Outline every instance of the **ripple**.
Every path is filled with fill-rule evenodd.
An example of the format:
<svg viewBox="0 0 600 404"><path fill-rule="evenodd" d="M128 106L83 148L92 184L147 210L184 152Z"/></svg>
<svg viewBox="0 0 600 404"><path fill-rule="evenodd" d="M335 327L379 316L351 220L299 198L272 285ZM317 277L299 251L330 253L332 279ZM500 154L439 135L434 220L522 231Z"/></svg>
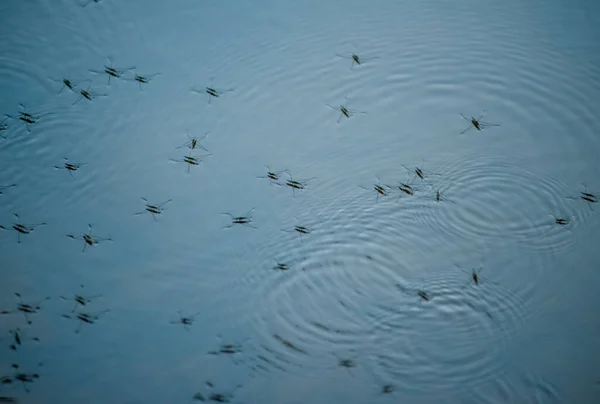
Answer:
<svg viewBox="0 0 600 404"><path fill-rule="evenodd" d="M567 184L556 179L536 173L520 165L498 158L486 156L469 156L449 164L436 167L436 171L442 173L448 182L446 195L456 203L436 203L432 197L428 203L423 203L415 212L426 225L449 234L467 239L478 238L502 239L509 238L517 240L525 246L540 251L559 251L573 246L577 241L574 232L583 224L591 212L583 210L572 211L566 194ZM572 217L568 226L555 225L553 215Z"/></svg>
<svg viewBox="0 0 600 404"><path fill-rule="evenodd" d="M525 299L497 284L475 287L465 283L465 279L451 270L432 273L421 281L413 281L402 285L402 289L410 293L397 292L395 299L379 305L370 314L372 322L373 367L372 371L382 384L402 384L402 389L414 393L424 392L433 385L440 389L455 389L459 386L472 386L491 379L500 373L503 364L501 347L527 318ZM422 288L430 295L431 301L424 302L415 293Z"/></svg>
<svg viewBox="0 0 600 404"><path fill-rule="evenodd" d="M514 374L506 372L502 372L498 377L491 381L470 391L474 402L480 403L517 402L525 404L541 404L560 403L564 402L561 391L554 385L544 378L536 374L525 374L518 372Z"/></svg>

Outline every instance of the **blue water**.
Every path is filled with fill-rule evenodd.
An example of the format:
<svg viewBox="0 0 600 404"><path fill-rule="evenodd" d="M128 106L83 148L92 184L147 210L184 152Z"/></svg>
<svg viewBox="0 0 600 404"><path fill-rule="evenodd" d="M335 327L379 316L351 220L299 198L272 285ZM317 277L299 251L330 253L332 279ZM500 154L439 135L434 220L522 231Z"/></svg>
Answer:
<svg viewBox="0 0 600 404"><path fill-rule="evenodd" d="M596 1L359 1L177 0L169 1L5 0L0 3L0 113L0 151L0 312L0 395L28 403L189 403L218 394L233 403L597 403L600 399L600 370L596 359L600 338L599 204L600 186L600 7ZM41 225L28 233L19 235L13 224ZM16 293L37 313L20 313ZM169 201L155 218L144 208ZM183 146L192 138L206 136L193 151ZM210 99L204 88L231 90ZM478 119L493 125L477 130L468 120ZM267 167L279 174L278 185L266 178ZM109 82L104 66L122 69ZM182 158L209 155L190 167ZM348 119L335 109L342 105L354 111ZM74 295L82 295L86 306L74 306ZM65 163L84 163L74 171L65 170ZM232 217L246 216L245 224L232 225ZM83 247L91 224L92 246ZM151 79L143 84L133 80L136 74ZM63 88L63 78L71 79L74 89ZM22 344L10 349L18 332ZM286 181L301 181L295 190ZM408 194L397 187L408 182ZM384 185L382 196L373 187ZM93 324L77 321L78 314Z"/></svg>

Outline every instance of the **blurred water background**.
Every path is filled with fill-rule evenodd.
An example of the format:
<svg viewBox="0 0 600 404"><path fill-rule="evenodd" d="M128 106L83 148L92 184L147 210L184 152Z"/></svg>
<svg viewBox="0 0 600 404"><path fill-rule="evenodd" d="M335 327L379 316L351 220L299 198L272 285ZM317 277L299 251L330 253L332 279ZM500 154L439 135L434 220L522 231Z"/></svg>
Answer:
<svg viewBox="0 0 600 404"><path fill-rule="evenodd" d="M3 115L0 154L0 225L0 342L0 395L28 403L189 403L220 394L232 403L595 403L599 401L600 285L598 196L600 192L600 6L597 1L435 0L410 1L138 0L2 0L0 8L0 111ZM13 224L46 224L17 237ZM143 198L152 206L170 200L154 221ZM486 110L483 121L499 125L465 131ZM209 154L198 166L173 161ZM207 134L194 151L178 146ZM19 313L17 292L35 313ZM82 249L89 224L96 244ZM279 186L266 178L267 167L279 173ZM209 100L205 87L228 91ZM349 119L334 109L342 105L355 111ZM93 300L74 309L75 294ZM109 81L104 66L122 69ZM229 225L250 210L247 224ZM64 170L67 163L86 163L75 171ZM289 180L301 181L305 189L292 190ZM398 188L402 182L411 185L411 196ZM390 185L379 196L373 185ZM293 226L304 226L311 234L299 234ZM62 88L66 77L75 89ZM471 271L481 271L476 285Z"/></svg>

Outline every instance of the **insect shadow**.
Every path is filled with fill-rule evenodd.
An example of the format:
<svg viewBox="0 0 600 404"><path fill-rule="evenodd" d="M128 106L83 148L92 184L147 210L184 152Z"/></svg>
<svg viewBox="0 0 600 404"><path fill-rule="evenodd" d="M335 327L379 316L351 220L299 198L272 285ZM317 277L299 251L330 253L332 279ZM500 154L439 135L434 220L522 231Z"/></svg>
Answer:
<svg viewBox="0 0 600 404"><path fill-rule="evenodd" d="M474 128L480 131L487 127L497 127L501 125L489 123L481 121L481 118L486 114L486 110L484 110L480 117L476 119L473 117L469 118L465 117L461 112L460 116L464 119L470 122L470 125L466 129L461 132L461 135Z"/></svg>
<svg viewBox="0 0 600 404"><path fill-rule="evenodd" d="M88 224L88 232L78 236L71 234L67 234L67 237L74 239L82 239L84 242L82 252L84 252L88 246L94 246L104 241L112 241L112 238L107 238L92 236L92 228L91 224Z"/></svg>
<svg viewBox="0 0 600 404"><path fill-rule="evenodd" d="M328 107L336 111L340 111L340 116L338 117L337 124L339 124L340 123L342 118L345 117L349 119L357 114L368 114L367 112L363 111L359 111L347 108L347 102L345 104L343 104L338 107L334 107L329 104L326 104ZM345 97L346 101L348 102L348 97Z"/></svg>
<svg viewBox="0 0 600 404"><path fill-rule="evenodd" d="M7 230L13 230L17 232L17 242L21 244L21 235L29 235L38 227L46 225L45 222L37 224L25 224L21 223L19 215L15 213L14 215L16 220L10 228L0 225L0 229Z"/></svg>

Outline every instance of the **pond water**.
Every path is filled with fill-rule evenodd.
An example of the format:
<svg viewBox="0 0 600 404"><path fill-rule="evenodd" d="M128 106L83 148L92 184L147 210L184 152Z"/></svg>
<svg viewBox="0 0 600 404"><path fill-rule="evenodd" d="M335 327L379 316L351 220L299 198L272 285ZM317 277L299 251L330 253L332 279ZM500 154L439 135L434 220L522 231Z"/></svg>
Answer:
<svg viewBox="0 0 600 404"><path fill-rule="evenodd" d="M600 338L600 235L600 115L600 7L596 1L434 0L413 1L135 0L4 0L0 5L0 193L0 358L1 396L27 403L183 403L221 400L236 403L596 403L600 398L600 370L596 359Z"/></svg>

